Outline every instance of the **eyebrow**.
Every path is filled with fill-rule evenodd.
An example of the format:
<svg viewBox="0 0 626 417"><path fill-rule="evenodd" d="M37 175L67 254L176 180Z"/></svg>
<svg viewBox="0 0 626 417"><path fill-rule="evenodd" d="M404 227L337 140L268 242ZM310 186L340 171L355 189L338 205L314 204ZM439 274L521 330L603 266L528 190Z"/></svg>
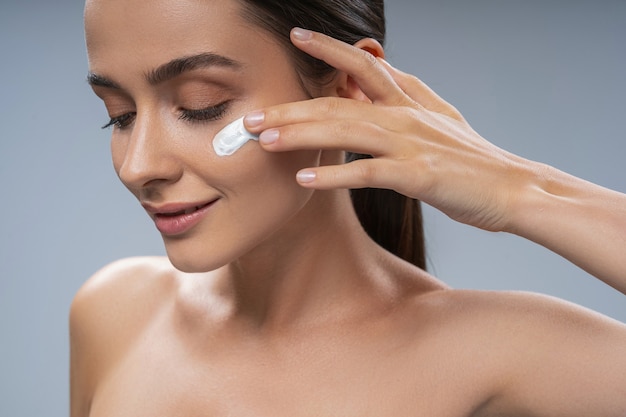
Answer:
<svg viewBox="0 0 626 417"><path fill-rule="evenodd" d="M241 70L244 65L239 62L218 54L212 53L203 53L174 59L145 74L146 81L152 85L157 85L172 79L184 73L200 68L215 67L213 66L228 68L235 70ZM120 85L113 81L101 75L89 72L87 78L87 82L93 86L98 86L115 89L121 89Z"/></svg>
<svg viewBox="0 0 626 417"><path fill-rule="evenodd" d="M121 89L121 87L116 83L110 80L103 76L93 73L89 72L87 76L87 82L92 86L97 86L109 88L114 89Z"/></svg>

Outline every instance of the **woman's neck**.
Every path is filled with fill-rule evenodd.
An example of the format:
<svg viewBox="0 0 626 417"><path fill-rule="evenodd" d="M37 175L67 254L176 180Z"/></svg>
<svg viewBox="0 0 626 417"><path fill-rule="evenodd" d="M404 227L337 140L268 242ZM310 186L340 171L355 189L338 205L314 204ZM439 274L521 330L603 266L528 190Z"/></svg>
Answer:
<svg viewBox="0 0 626 417"><path fill-rule="evenodd" d="M363 305L363 298L379 299L386 293L391 297L394 292L392 281L389 277L388 265L392 257L370 239L362 228L353 210L348 191L343 190L316 192L307 206L282 229L248 254L228 266L224 271L231 290L234 317L244 318L263 328L284 328L291 325L339 319L343 314L356 314L357 307Z"/></svg>

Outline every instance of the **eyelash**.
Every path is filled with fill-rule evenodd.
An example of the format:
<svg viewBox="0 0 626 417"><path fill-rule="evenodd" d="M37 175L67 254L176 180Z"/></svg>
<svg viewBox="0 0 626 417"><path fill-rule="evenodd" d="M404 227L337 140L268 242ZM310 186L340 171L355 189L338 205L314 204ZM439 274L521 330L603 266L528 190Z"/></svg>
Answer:
<svg viewBox="0 0 626 417"><path fill-rule="evenodd" d="M207 107L208 108L194 110L188 109L183 109L179 119L191 122L202 122L219 120L224 116L231 101L225 101L215 106ZM136 112L131 112L116 117L112 117L109 122L102 126L102 129L106 129L113 126L119 129L123 129L129 126L136 116Z"/></svg>
<svg viewBox="0 0 626 417"><path fill-rule="evenodd" d="M122 129L128 126L136 114L137 113L127 113L120 116L110 118L110 121L101 127L103 129L109 128L113 126L117 128Z"/></svg>

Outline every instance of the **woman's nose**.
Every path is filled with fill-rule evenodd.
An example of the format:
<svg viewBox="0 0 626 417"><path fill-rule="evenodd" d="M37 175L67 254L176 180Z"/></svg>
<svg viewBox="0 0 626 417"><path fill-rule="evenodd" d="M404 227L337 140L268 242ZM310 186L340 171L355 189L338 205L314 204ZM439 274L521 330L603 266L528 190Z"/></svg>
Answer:
<svg viewBox="0 0 626 417"><path fill-rule="evenodd" d="M134 123L131 133L126 142L126 146L121 148L121 164L118 168L118 175L123 183L130 189L137 190L165 183L172 183L179 179L182 173L182 169L175 155L176 148L174 139L167 128L158 118L147 116L142 117L138 115ZM115 154L117 145L114 137L112 145L113 152Z"/></svg>

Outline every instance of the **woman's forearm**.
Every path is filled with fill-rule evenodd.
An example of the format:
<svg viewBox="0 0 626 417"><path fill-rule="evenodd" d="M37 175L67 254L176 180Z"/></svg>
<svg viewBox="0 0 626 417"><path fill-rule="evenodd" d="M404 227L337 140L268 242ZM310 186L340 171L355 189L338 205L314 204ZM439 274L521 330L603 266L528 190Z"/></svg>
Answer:
<svg viewBox="0 0 626 417"><path fill-rule="evenodd" d="M626 195L591 183L565 173L547 165L530 162L529 179L525 188L519 193L507 231L531 240L559 254L621 292L626 294Z"/></svg>

